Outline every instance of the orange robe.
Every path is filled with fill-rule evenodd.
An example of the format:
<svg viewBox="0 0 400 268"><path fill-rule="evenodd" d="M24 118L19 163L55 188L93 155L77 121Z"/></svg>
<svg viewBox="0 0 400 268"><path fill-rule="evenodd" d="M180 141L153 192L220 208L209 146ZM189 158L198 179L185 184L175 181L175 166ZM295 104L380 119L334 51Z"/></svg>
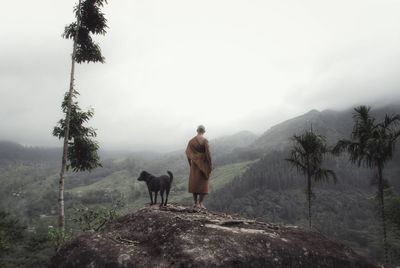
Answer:
<svg viewBox="0 0 400 268"><path fill-rule="evenodd" d="M208 142L205 138L203 144L200 143L196 136L189 141L187 146L186 153L189 163L190 167L189 184L189 192L193 193L208 194L208 182L212 168L211 158L210 153Z"/></svg>

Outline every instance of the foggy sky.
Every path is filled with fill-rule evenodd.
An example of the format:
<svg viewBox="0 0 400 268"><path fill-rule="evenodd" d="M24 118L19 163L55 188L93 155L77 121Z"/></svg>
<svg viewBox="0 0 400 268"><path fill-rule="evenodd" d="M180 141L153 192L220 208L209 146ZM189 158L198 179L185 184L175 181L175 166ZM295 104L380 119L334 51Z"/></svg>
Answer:
<svg viewBox="0 0 400 268"><path fill-rule="evenodd" d="M80 92L79 101L83 108L94 107L96 117L89 123L98 129L98 139L102 147L135 150L154 148L165 150L182 147L193 134L198 124L205 124L209 139L243 130L249 130L259 134L275 124L313 109L344 109L357 104L389 103L400 101L400 24L398 18L400 11L400 1L378 0L374 1L362 0L329 1L205 0L201 1L179 0L140 0L110 0L105 10L109 27L107 36L96 38L106 59L106 64L81 64L76 71L76 88ZM0 43L0 138L32 145L53 146L61 143L51 135L52 128L62 116L60 106L63 95L68 89L72 42L61 38L64 26L74 20L72 10L75 1L56 1L52 0L32 1L24 0L3 2L1 10Z"/></svg>

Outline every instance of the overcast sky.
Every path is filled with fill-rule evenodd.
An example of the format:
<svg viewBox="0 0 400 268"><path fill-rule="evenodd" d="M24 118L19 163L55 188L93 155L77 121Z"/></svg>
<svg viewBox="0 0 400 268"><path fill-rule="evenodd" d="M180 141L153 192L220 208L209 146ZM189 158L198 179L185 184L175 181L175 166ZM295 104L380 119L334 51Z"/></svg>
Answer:
<svg viewBox="0 0 400 268"><path fill-rule="evenodd" d="M247 129L259 134L274 124L312 109L343 109L359 103L394 102L400 100L400 1L376 0L294 1L242 0L211 0L207 1L175 0L110 0L105 10L109 27L107 36L97 38L106 59L106 64L81 64L76 71L76 83L82 108L95 108L95 118L90 122L98 131L98 139L103 147L136 150L158 148L165 150L182 147L193 134L198 124L205 124L209 139ZM74 20L72 10L75 1L24 0L2 2L0 32L0 139L8 139L31 145L52 146L60 144L51 134L52 127L61 116L60 105L64 93L68 88L72 41L60 38L64 26Z"/></svg>

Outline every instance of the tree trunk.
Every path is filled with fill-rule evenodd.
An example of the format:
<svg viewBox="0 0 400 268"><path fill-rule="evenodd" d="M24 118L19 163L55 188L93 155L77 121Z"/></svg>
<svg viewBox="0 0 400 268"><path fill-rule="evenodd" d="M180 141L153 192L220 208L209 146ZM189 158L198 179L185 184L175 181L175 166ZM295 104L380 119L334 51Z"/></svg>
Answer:
<svg viewBox="0 0 400 268"><path fill-rule="evenodd" d="M58 224L60 234L60 241L58 242L63 242L65 235L65 223L64 200L64 183L67 164L68 154L68 146L70 126L70 119L72 99L74 88L75 61L77 46L77 42L78 36L81 20L80 16L81 0L79 0L78 6L77 27L74 39L73 47L71 68L69 90L67 102L67 110L65 120L65 127L63 147L62 163L59 180L59 194L58 203L59 207Z"/></svg>
<svg viewBox="0 0 400 268"><path fill-rule="evenodd" d="M308 208L309 226L310 230L311 228L311 192L312 194L311 189L312 185L311 184L311 176L310 163L308 155L306 159L307 175L307 192Z"/></svg>
<svg viewBox="0 0 400 268"><path fill-rule="evenodd" d="M308 201L308 208L309 224L309 228L311 228L311 177L309 173L307 178L308 182L307 180L307 185L308 193L307 191L308 197L307 195Z"/></svg>
<svg viewBox="0 0 400 268"><path fill-rule="evenodd" d="M386 225L385 212L384 195L384 191L383 174L382 167L379 163L378 166L378 194L380 205L382 225L383 234L384 252L385 264L388 264L388 253L387 234Z"/></svg>

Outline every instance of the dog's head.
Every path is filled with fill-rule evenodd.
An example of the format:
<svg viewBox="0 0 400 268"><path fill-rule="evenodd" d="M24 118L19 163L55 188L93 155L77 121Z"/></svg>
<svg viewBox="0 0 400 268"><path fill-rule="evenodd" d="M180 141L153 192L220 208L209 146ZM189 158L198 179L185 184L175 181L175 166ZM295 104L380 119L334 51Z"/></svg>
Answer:
<svg viewBox="0 0 400 268"><path fill-rule="evenodd" d="M140 174L139 178L136 180L141 181L146 181L146 182L152 177L151 174L145 171L142 171Z"/></svg>

